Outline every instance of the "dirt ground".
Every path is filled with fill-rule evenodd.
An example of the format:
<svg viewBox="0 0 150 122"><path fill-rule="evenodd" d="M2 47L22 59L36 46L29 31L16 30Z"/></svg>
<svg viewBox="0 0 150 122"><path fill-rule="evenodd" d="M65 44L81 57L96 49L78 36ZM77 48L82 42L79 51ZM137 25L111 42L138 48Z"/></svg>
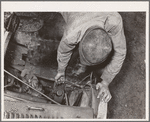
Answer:
<svg viewBox="0 0 150 122"><path fill-rule="evenodd" d="M140 119L145 118L145 95L146 97L145 90L146 81L145 74L145 61L144 63L145 58L146 38L145 40L146 13L142 12L122 12L120 13L123 19L124 29L127 45L127 54L122 68L118 75L116 76L110 85L110 89L112 96L112 98L108 105L108 118L111 119ZM57 15L57 21L54 21L50 23L48 28L43 28L43 30L39 31L39 35L43 38L48 39L50 38L57 41L61 39L63 32L64 26L64 22L60 16L61 15Z"/></svg>
<svg viewBox="0 0 150 122"><path fill-rule="evenodd" d="M145 86L146 82L145 75L145 61L144 63L145 57L145 41L146 43L145 34L145 17L146 17L145 13L134 13L130 12L132 13L120 13L123 19L125 36L126 36L127 48L127 54L122 68L120 72L112 82L110 85L110 90L112 94L112 99L109 103L108 112L108 118L121 119L140 119L145 118Z"/></svg>

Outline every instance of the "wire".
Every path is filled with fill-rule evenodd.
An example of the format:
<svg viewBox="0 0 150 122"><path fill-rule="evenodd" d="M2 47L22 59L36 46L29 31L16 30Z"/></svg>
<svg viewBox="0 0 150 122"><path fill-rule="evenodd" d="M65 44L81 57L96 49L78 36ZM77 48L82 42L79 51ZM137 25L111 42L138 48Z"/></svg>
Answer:
<svg viewBox="0 0 150 122"><path fill-rule="evenodd" d="M91 72L90 77L91 84L92 84L92 80L93 72Z"/></svg>
<svg viewBox="0 0 150 122"><path fill-rule="evenodd" d="M90 76L90 74L88 75L82 79L79 83L80 84L86 79Z"/></svg>

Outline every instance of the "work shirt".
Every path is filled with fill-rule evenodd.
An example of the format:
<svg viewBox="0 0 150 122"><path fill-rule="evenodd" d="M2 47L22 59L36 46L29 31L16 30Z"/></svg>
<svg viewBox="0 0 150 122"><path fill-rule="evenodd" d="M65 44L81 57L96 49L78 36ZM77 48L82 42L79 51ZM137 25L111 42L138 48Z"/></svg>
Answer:
<svg viewBox="0 0 150 122"><path fill-rule="evenodd" d="M110 83L116 75L117 75L121 68L126 55L126 40L124 34L122 19L119 13L115 12L63 12L65 13L61 13L66 22L66 26L63 37L62 38L58 48L57 54L58 68L58 72L65 72L67 66L72 54L72 52L75 47L81 40L84 34L87 29L93 26L99 27L105 30L108 34L111 37L114 51L114 54L111 61L110 62L104 69L104 71L101 77L104 81L106 81Z"/></svg>

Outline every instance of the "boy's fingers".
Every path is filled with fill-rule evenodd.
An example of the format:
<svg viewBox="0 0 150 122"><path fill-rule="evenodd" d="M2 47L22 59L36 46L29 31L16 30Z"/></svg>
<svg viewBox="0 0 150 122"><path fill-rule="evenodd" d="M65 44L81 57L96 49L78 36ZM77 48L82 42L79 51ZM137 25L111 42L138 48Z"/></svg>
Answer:
<svg viewBox="0 0 150 122"><path fill-rule="evenodd" d="M99 90L101 91L99 92L97 98L101 98L99 97L104 94L102 94L103 92L103 90Z"/></svg>
<svg viewBox="0 0 150 122"><path fill-rule="evenodd" d="M109 95L105 92L102 98L102 101L105 101L105 98Z"/></svg>

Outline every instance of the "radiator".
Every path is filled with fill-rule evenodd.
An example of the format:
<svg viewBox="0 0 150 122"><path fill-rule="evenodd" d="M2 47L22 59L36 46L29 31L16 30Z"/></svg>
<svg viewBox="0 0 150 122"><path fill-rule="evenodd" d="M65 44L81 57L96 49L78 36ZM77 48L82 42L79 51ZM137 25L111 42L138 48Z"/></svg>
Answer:
<svg viewBox="0 0 150 122"><path fill-rule="evenodd" d="M15 101L11 101L5 100L4 103L4 119L11 119L28 118L36 118L57 119L91 119L93 118L93 109L91 108L80 107L70 106L60 105L44 103L30 102Z"/></svg>

